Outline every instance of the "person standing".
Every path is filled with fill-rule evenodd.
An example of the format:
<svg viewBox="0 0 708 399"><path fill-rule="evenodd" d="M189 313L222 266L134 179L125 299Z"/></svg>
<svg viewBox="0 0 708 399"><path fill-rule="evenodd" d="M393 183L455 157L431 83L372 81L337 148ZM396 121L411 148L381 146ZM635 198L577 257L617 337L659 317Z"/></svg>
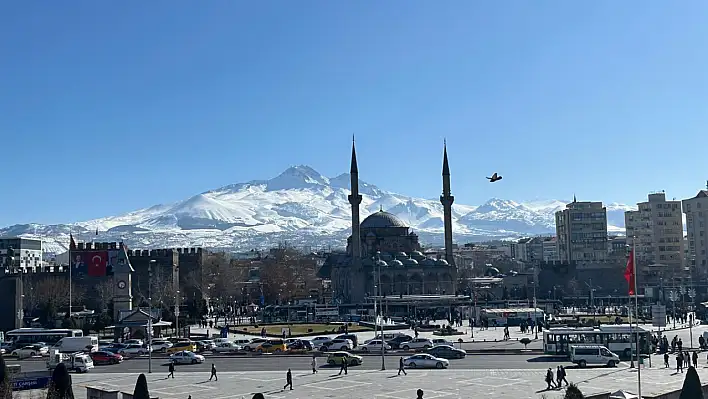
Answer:
<svg viewBox="0 0 708 399"><path fill-rule="evenodd" d="M404 361L403 357L400 357L399 360L399 366L398 373L399 377L402 371L405 374L403 375L407 375L407 373L404 368Z"/></svg>
<svg viewBox="0 0 708 399"><path fill-rule="evenodd" d="M693 353L692 357L693 367L696 368L697 368L698 356L697 351L694 350Z"/></svg>
<svg viewBox="0 0 708 399"><path fill-rule="evenodd" d="M317 356L313 355L311 363L312 369L312 373L314 374L318 372L317 367L317 362L316 357Z"/></svg>
<svg viewBox="0 0 708 399"><path fill-rule="evenodd" d="M669 368L670 367L669 362L669 356L668 352L665 352L664 355L664 360L665 368Z"/></svg>
<svg viewBox="0 0 708 399"><path fill-rule="evenodd" d="M678 352L678 353L676 356L676 362L677 366L676 371L679 372L683 372L683 356L682 352Z"/></svg>
<svg viewBox="0 0 708 399"><path fill-rule="evenodd" d="M168 366L168 370L169 374L168 374L167 378L171 378L170 377L174 379L174 372L175 368L174 366L174 362L170 361L169 365Z"/></svg>
<svg viewBox="0 0 708 399"><path fill-rule="evenodd" d="M417 399L423 399L424 391L422 389L418 389L417 392Z"/></svg>
<svg viewBox="0 0 708 399"><path fill-rule="evenodd" d="M215 365L216 364L212 363L211 370L211 375L209 381L212 381L212 378L215 378L217 382L218 380L218 378L216 370Z"/></svg>
<svg viewBox="0 0 708 399"><path fill-rule="evenodd" d="M290 390L293 390L292 376L291 369L288 369L286 376L286 383L283 388L284 391L289 385Z"/></svg>

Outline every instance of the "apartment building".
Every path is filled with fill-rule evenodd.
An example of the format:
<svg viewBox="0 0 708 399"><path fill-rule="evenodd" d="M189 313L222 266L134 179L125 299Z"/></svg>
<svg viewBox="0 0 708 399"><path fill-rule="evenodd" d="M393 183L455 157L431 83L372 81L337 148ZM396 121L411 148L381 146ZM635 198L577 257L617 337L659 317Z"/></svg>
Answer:
<svg viewBox="0 0 708 399"><path fill-rule="evenodd" d="M558 250L556 238L552 236L538 236L540 237L524 238L519 240L511 245L513 258L519 261L526 262L543 262L558 261Z"/></svg>
<svg viewBox="0 0 708 399"><path fill-rule="evenodd" d="M566 205L566 208L555 213L556 225L556 236L558 252L558 259L563 262L577 262L606 260L608 255L607 216L606 209L601 202L579 201L575 200L571 203Z"/></svg>
<svg viewBox="0 0 708 399"><path fill-rule="evenodd" d="M683 228L682 224L681 201L673 200L667 201L664 192L648 194L648 200L637 204L639 210L625 212L625 223L627 238L627 243L635 248L637 265L638 269L652 265L658 264L667 266L667 270L680 273L683 269L684 259Z"/></svg>
<svg viewBox="0 0 708 399"><path fill-rule="evenodd" d="M693 268L695 272L704 276L708 275L708 257L707 253L708 247L708 186L706 190L701 190L695 197L683 200L682 203L683 211L686 215L688 246L688 256L689 266Z"/></svg>
<svg viewBox="0 0 708 399"><path fill-rule="evenodd" d="M8 268L18 267L24 269L37 268L42 266L43 262L43 254L42 241L35 239L15 237L2 237L0 240L0 266L4 266ZM11 247L13 251L13 264L9 265L7 253Z"/></svg>

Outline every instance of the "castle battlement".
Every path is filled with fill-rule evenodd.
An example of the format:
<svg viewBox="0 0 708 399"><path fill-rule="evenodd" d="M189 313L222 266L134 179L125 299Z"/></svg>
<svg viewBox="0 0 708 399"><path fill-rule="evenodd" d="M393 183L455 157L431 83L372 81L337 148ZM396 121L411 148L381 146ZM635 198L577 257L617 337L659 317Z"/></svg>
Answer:
<svg viewBox="0 0 708 399"><path fill-rule="evenodd" d="M152 258L171 257L174 252L178 253L180 258L185 257L196 257L202 255L202 248L191 247L193 248L174 248L164 249L142 250L128 250L127 253L130 258Z"/></svg>
<svg viewBox="0 0 708 399"><path fill-rule="evenodd" d="M111 250L115 250L123 248L124 244L121 242L94 242L96 243L88 242L77 242L77 249L72 249L72 251L90 251Z"/></svg>

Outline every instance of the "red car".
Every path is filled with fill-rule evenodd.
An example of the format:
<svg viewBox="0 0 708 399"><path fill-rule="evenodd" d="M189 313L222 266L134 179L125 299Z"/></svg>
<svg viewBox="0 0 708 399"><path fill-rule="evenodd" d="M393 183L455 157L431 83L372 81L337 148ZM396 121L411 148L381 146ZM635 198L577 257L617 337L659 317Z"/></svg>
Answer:
<svg viewBox="0 0 708 399"><path fill-rule="evenodd" d="M90 356L95 364L117 364L123 362L123 356L107 351L98 351L90 353Z"/></svg>

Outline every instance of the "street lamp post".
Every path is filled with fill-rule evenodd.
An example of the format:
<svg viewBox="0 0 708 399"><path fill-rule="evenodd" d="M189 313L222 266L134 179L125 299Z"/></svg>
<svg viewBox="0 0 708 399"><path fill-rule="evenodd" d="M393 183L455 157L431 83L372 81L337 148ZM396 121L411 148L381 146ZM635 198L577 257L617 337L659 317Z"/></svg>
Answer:
<svg viewBox="0 0 708 399"><path fill-rule="evenodd" d="M689 325L690 337L691 347L693 347L693 343L692 328L693 322L695 315L695 313L690 313L689 316ZM691 306L693 309L694 300L696 296L696 291L693 287L688 290L688 295L691 299Z"/></svg>
<svg viewBox="0 0 708 399"><path fill-rule="evenodd" d="M149 314L147 330L148 338L148 352L149 358L148 369L148 373L152 372L151 366L152 356L152 338L153 334L152 317L152 301L151 296L152 274L152 265L156 263L156 260L150 260L148 267L148 294Z"/></svg>
<svg viewBox="0 0 708 399"><path fill-rule="evenodd" d="M534 323L535 335L535 339L538 340L538 328L537 313L536 309L537 309L536 287L536 268L534 265L533 274L533 297L534 295L533 301Z"/></svg>
<svg viewBox="0 0 708 399"><path fill-rule="evenodd" d="M379 305L379 309L381 314L380 318L381 344L381 363L382 361L381 371L386 370L385 365L385 344L383 326L383 304L382 297L381 274L381 266L382 262L380 258L380 251L377 251L377 262L376 262L378 270L378 287Z"/></svg>
<svg viewBox="0 0 708 399"><path fill-rule="evenodd" d="M676 322L675 324L676 318L676 301L678 300L679 296L678 292L674 289L672 289L669 293L669 299L672 303L673 313L672 319L673 317L673 327L675 330L676 326Z"/></svg>
<svg viewBox="0 0 708 399"><path fill-rule="evenodd" d="M178 338L180 337L179 328L179 309L180 291L178 290L176 291L175 302L175 312L174 310L175 316L175 325L176 333Z"/></svg>

